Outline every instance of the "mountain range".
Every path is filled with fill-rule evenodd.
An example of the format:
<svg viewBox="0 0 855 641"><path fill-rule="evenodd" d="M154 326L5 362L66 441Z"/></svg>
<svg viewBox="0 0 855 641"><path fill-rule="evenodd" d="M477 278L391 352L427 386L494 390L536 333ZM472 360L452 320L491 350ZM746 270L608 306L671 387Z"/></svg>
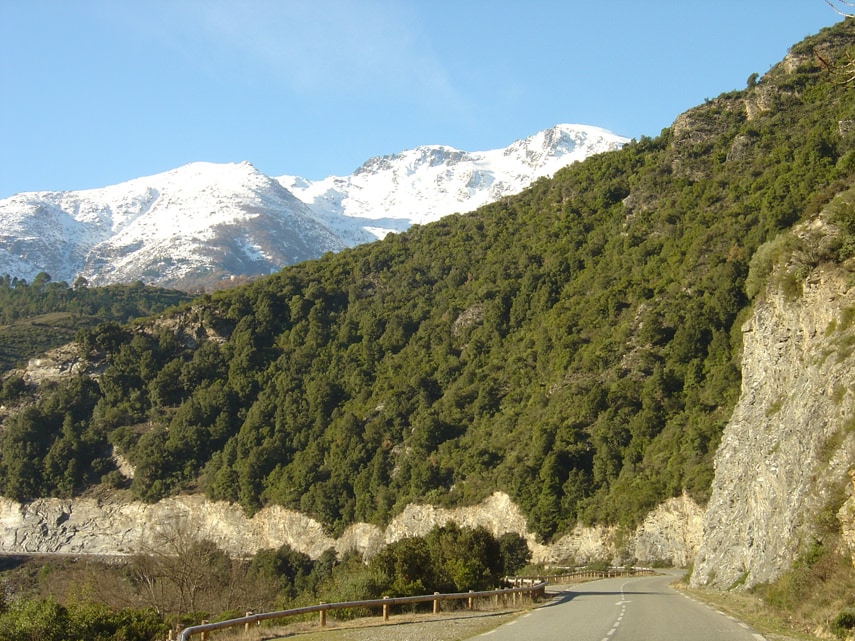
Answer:
<svg viewBox="0 0 855 641"><path fill-rule="evenodd" d="M523 190L535 180L590 155L619 148L628 140L595 126L558 125L500 149L482 152L467 152L441 145L424 146L391 155L371 158L349 176L332 176L316 182L296 176L269 177L247 162L231 164L193 163L167 172L103 188L82 191L21 193L0 201L0 273L29 280L40 272L70 283L81 277L93 286L138 281L186 289L208 288L220 281L272 273L282 267L384 237L389 232L402 232L412 225L428 223L455 212L465 212Z"/></svg>

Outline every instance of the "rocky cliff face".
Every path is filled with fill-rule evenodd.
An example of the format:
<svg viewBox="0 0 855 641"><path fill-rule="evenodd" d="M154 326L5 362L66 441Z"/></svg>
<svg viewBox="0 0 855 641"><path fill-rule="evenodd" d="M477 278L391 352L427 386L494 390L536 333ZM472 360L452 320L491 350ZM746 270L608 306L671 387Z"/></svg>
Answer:
<svg viewBox="0 0 855 641"><path fill-rule="evenodd" d="M854 344L852 326L855 315L855 290L850 273L840 267L826 264L813 267L806 278L791 279L799 270L797 254L771 278L765 298L756 302L753 316L743 327L742 393L716 455L713 491L704 519L704 534L692 579L694 585L720 588L749 587L778 578L816 537L816 517L836 511L849 482L848 471L855 461L855 384L851 378ZM817 221L801 230L802 236L827 237L828 230L815 228L823 223ZM793 292L793 282L802 290Z"/></svg>
<svg viewBox="0 0 855 641"><path fill-rule="evenodd" d="M239 506L208 501L200 496L178 496L152 505L117 501L41 499L25 505L0 498L0 553L52 553L59 554L128 555L152 549L163 537L190 532L197 538L211 540L231 556L247 556L266 548L277 548L284 543L316 559L330 547L338 551L356 550L369 558L386 544L408 536L422 536L435 527L453 521L468 528L482 526L497 536L507 532L516 532L526 537L537 562L554 563L572 561L581 563L599 559L636 559L643 564L665 559L683 565L694 557L701 532L701 509L686 497L671 500L653 512L635 534L619 548L614 530L606 528L578 528L551 546L539 544L527 530L522 513L506 494L496 493L477 506L449 509L426 505L410 505L385 528L364 524L352 525L338 540L326 535L319 523L301 514L279 507L267 507L248 519Z"/></svg>

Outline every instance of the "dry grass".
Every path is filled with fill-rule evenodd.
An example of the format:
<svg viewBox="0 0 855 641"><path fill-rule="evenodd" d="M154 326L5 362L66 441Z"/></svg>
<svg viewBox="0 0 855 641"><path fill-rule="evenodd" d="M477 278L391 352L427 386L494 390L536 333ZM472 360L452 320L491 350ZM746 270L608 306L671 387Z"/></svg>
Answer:
<svg viewBox="0 0 855 641"><path fill-rule="evenodd" d="M803 622L795 621L792 617L771 607L756 595L744 592L727 592L712 590L693 589L682 583L672 586L749 625L762 634L770 641L812 641L832 638L818 630L806 630Z"/></svg>
<svg viewBox="0 0 855 641"><path fill-rule="evenodd" d="M834 619L846 608L852 606L855 601L855 569L849 556L837 552L837 546L832 544L825 549L819 548L808 552L792 568L773 584L758 586L749 592L722 592L709 590L691 589L682 583L674 586L752 626L771 640L782 641L825 639L837 639L831 630Z"/></svg>

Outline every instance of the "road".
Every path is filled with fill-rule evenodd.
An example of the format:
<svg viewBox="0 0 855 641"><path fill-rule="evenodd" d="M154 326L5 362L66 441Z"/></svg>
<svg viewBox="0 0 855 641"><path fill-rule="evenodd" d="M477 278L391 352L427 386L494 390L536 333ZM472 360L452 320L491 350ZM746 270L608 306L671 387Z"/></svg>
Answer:
<svg viewBox="0 0 855 641"><path fill-rule="evenodd" d="M478 641L676 641L763 641L764 637L743 624L674 590L668 585L675 580L674 576L645 577L608 579L576 585L557 595L552 601L514 621L477 637Z"/></svg>

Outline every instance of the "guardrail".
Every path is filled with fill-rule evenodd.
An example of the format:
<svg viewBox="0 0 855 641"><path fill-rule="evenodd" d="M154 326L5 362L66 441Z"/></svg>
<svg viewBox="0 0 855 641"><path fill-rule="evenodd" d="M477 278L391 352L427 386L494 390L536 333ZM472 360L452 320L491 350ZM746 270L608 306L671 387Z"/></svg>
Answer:
<svg viewBox="0 0 855 641"><path fill-rule="evenodd" d="M633 567L629 568L610 568L606 570L580 570L558 574L541 575L526 577L506 577L505 580L513 585L522 585L528 582L544 582L550 584L560 584L569 580L578 579L591 579L608 578L624 576L640 576L656 574L655 570L645 567Z"/></svg>
<svg viewBox="0 0 855 641"><path fill-rule="evenodd" d="M521 603L526 597L533 601L543 597L547 583L544 581L533 585L488 591L444 594L439 594L405 597L388 597L381 599L319 604L286 610L256 614L249 614L243 617L212 623L205 623L185 628L179 634L178 641L186 641L193 635L200 634L203 641L207 638L207 633L216 630L243 625L248 632L251 625L266 620L315 613L319 613L319 623L322 628L326 625L326 613L331 610L363 608L361 609L381 609L384 621L389 620L389 607L397 605L433 602L433 612L438 614L440 601L467 600L467 606L470 610L474 608L475 599L493 597L497 603L500 597L510 597L515 605L518 596Z"/></svg>

